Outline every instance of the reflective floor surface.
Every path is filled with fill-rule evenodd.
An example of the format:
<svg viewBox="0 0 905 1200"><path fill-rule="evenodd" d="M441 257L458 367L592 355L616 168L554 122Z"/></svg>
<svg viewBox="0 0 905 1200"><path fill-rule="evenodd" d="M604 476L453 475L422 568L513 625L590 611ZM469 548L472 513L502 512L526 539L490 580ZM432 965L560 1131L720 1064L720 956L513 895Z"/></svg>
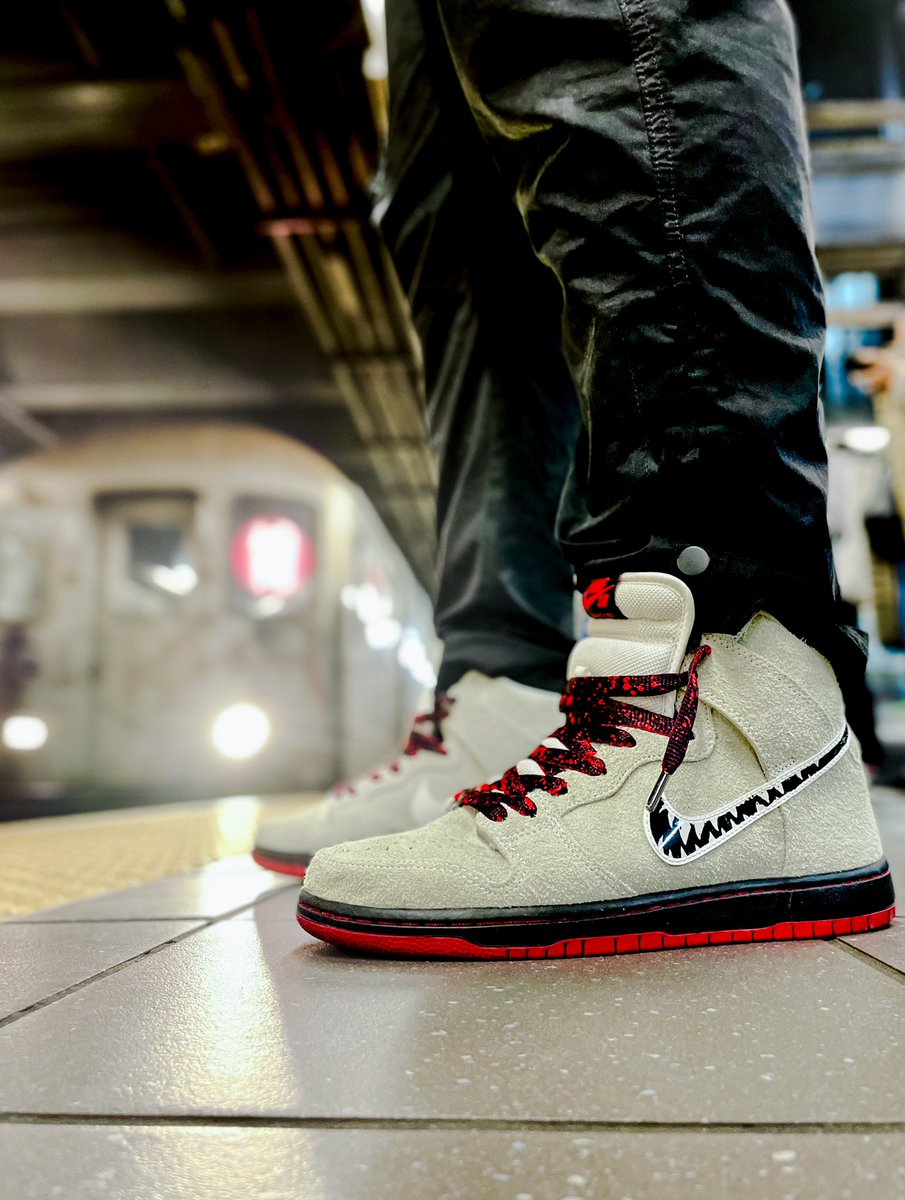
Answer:
<svg viewBox="0 0 905 1200"><path fill-rule="evenodd" d="M150 883L12 917L0 924L0 1197L141 1200L373 1200L394 1197L518 1200L733 1198L905 1197L905 921L884 932L830 942L723 947L605 959L433 964L348 957L306 938L293 919L296 885L234 857ZM876 803L894 869L905 880L905 793L877 792Z"/></svg>

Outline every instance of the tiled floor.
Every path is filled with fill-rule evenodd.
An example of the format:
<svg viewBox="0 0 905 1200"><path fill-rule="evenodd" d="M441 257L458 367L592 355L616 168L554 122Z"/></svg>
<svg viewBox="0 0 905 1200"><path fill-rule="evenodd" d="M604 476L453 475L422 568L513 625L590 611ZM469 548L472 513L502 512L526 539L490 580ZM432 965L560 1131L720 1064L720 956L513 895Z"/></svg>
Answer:
<svg viewBox="0 0 905 1200"><path fill-rule="evenodd" d="M125 1200L440 1200L541 1200L828 1197L905 1198L905 926L847 941L727 947L607 959L435 964L355 959L310 941L293 921L296 886L239 858L101 897L0 922L0 1199ZM905 794L880 793L876 801L891 861L905 880Z"/></svg>

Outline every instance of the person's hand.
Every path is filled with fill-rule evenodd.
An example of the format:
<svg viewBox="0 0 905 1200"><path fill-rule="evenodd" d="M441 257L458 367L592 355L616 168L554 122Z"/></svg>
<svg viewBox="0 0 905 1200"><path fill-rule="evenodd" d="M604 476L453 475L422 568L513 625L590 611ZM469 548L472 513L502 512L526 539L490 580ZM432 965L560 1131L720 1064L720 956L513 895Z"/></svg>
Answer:
<svg viewBox="0 0 905 1200"><path fill-rule="evenodd" d="M862 347L852 357L859 367L848 371L848 376L851 383L872 397L879 392L891 390L897 375L905 374L905 318L901 317L895 322L892 340L885 347Z"/></svg>
<svg viewBox="0 0 905 1200"><path fill-rule="evenodd" d="M852 356L858 364L858 369L849 369L848 378L853 385L871 396L891 389L896 374L898 354L889 348L863 347Z"/></svg>

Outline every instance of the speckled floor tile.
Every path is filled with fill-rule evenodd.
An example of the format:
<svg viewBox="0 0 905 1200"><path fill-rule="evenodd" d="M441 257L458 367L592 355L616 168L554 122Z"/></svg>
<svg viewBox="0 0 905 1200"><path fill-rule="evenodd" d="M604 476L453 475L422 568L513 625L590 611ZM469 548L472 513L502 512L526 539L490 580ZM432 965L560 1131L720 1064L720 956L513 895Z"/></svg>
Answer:
<svg viewBox="0 0 905 1200"><path fill-rule="evenodd" d="M202 868L205 875L209 877L227 876L231 877L240 876L252 878L263 876L267 878L281 879L285 882L292 882L290 877L281 876L277 873L266 871L253 860L250 854L245 854L228 858L209 864Z"/></svg>
<svg viewBox="0 0 905 1200"><path fill-rule="evenodd" d="M218 917L253 902L258 898L288 886L287 878L258 869L254 871L221 871L215 868L204 868L197 871L168 877L154 882L53 908L45 909L11 919L0 926L11 923L34 923L109 920L131 921L142 920L209 918Z"/></svg>
<svg viewBox="0 0 905 1200"><path fill-rule="evenodd" d="M300 881L296 881L289 888L263 898L231 919L238 921L275 921L284 923L294 929L299 928L296 921L296 911Z"/></svg>
<svg viewBox="0 0 905 1200"><path fill-rule="evenodd" d="M192 922L149 922L40 925L0 925L0 1021L98 973L113 967L196 927Z"/></svg>
<svg viewBox="0 0 905 1200"><path fill-rule="evenodd" d="M769 1197L803 1200L895 1200L905 1195L905 1135L883 1133L704 1133L663 1130L622 1131L310 1129L79 1127L22 1125L0 1128L0 1152L7 1194L21 1200L92 1200L101 1195L108 1200L393 1200L413 1196L429 1200L612 1200L764 1200Z"/></svg>
<svg viewBox="0 0 905 1200"><path fill-rule="evenodd" d="M4 1112L233 1115L607 1121L760 1122L905 1120L905 1079L900 1069L905 1041L905 987L832 943L807 943L721 948L600 959L521 963L420 963L358 959L313 943L291 921L221 922L0 1030L0 1099Z"/></svg>
<svg viewBox="0 0 905 1200"><path fill-rule="evenodd" d="M905 917L900 917L887 929L876 932L869 937L859 937L841 939L871 957L903 973L903 982L905 982ZM905 906L900 901L900 911L905 912ZM903 875L903 885L905 885L905 875Z"/></svg>

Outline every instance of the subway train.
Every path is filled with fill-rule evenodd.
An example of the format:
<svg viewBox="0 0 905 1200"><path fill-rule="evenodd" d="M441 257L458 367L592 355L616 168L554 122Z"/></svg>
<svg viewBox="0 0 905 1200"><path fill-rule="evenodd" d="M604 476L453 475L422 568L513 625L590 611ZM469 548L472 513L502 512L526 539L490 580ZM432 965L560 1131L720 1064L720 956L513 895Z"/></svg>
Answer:
<svg viewBox="0 0 905 1200"><path fill-rule="evenodd" d="M0 816L3 794L73 794L81 790L168 796L319 788L362 771L398 742L425 689L432 687L435 648L429 599L363 493L316 452L288 438L253 426L220 423L147 428L35 454L0 466Z"/></svg>

